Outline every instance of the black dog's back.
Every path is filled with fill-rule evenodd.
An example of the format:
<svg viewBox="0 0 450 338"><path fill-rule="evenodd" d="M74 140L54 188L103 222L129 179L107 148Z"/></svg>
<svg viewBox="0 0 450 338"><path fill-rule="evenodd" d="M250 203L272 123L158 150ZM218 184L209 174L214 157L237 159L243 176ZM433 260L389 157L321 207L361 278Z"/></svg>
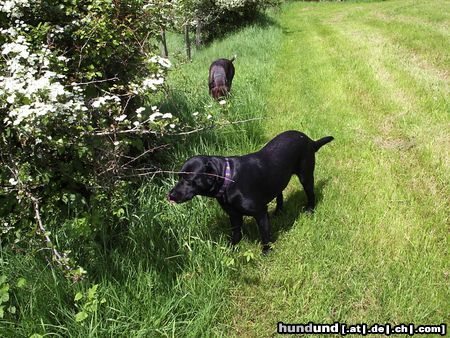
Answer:
<svg viewBox="0 0 450 338"><path fill-rule="evenodd" d="M248 168L244 171L245 181L251 186L249 189L249 195L253 195L255 199L260 199L267 203L283 191L289 182L292 175L298 175L300 180L304 179L302 184L310 185L310 182L305 182L312 180L315 162L315 153L320 147L333 140L333 137L328 136L315 141L302 132L292 130L281 133L270 141L258 152L242 156L241 165L244 166L249 162ZM310 193L310 205L313 205L313 195ZM309 187L304 191L309 190Z"/></svg>
<svg viewBox="0 0 450 338"><path fill-rule="evenodd" d="M292 130L290 131L286 131L278 135L266 144L266 145L259 151L273 160L275 152L276 153L275 158L284 163L289 162L289 159L295 158L305 153L310 153L312 154L316 152L324 145L330 142L334 139L332 136L327 136L315 141L310 138L305 134L298 131ZM283 157L282 159L278 159L279 155Z"/></svg>

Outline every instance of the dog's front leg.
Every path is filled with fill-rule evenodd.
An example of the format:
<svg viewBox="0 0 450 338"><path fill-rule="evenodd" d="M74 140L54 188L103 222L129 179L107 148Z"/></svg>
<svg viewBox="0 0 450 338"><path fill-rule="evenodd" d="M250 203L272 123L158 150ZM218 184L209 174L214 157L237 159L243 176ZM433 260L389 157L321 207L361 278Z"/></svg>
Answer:
<svg viewBox="0 0 450 338"><path fill-rule="evenodd" d="M267 254L270 249L270 244L269 246L270 238L270 225L268 217L267 209L255 216L255 219L258 225L262 241L263 246L262 250L264 254Z"/></svg>
<svg viewBox="0 0 450 338"><path fill-rule="evenodd" d="M283 196L282 192L278 194L276 198L276 204L275 215L280 214L283 209Z"/></svg>
<svg viewBox="0 0 450 338"><path fill-rule="evenodd" d="M241 214L233 213L234 214L229 214L232 230L231 237L231 241L232 245L235 245L239 243L242 238L242 231L243 217Z"/></svg>

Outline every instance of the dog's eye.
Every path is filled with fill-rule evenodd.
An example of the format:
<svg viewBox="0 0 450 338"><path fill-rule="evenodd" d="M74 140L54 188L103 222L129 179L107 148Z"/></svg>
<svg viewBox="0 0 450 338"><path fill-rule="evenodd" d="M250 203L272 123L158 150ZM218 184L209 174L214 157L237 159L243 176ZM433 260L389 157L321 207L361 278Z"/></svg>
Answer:
<svg viewBox="0 0 450 338"><path fill-rule="evenodd" d="M194 180L188 179L183 179L184 183L188 185L194 185Z"/></svg>

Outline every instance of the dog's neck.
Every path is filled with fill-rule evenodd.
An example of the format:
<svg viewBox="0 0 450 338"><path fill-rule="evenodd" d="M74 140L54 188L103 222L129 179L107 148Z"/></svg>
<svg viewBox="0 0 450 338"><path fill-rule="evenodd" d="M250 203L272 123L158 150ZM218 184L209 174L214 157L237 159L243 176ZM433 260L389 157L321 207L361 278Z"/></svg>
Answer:
<svg viewBox="0 0 450 338"><path fill-rule="evenodd" d="M233 180L231 179L232 175L232 172L230 162L228 158L225 158L224 168L222 173L223 181L221 186L215 197L219 198L223 196L226 190L229 185Z"/></svg>

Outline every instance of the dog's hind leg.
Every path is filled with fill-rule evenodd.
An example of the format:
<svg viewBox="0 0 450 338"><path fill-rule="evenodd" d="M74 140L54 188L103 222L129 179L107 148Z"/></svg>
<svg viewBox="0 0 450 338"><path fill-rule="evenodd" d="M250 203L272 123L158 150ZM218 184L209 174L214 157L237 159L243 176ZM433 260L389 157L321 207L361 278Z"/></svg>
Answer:
<svg viewBox="0 0 450 338"><path fill-rule="evenodd" d="M276 198L276 205L275 214L279 214L283 209L283 196L282 192L278 194Z"/></svg>
<svg viewBox="0 0 450 338"><path fill-rule="evenodd" d="M263 246L262 250L263 254L267 254L270 249L270 244L269 246L270 238L270 225L268 217L267 208L264 211L254 217L258 225L262 241Z"/></svg>
<svg viewBox="0 0 450 338"><path fill-rule="evenodd" d="M307 160L304 160L300 165L300 169L297 175L299 178L307 197L307 212L313 212L316 203L314 189L314 168L315 162L314 158Z"/></svg>

